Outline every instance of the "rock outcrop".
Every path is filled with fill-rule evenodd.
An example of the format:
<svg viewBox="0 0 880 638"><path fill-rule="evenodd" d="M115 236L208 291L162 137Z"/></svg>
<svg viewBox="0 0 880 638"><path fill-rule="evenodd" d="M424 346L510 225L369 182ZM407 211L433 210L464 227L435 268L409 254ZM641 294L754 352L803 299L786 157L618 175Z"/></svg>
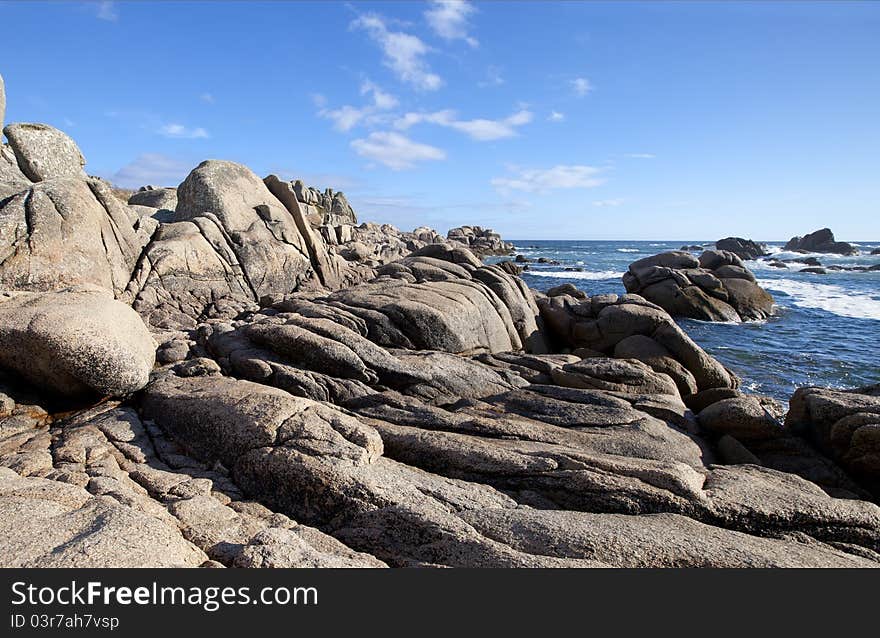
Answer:
<svg viewBox="0 0 880 638"><path fill-rule="evenodd" d="M731 252L743 260L754 260L760 257L768 255L766 244L755 242L753 240L736 237L728 237L723 239L718 240L715 244L716 250Z"/></svg>
<svg viewBox="0 0 880 638"><path fill-rule="evenodd" d="M831 229L824 228L808 234L804 237L796 236L789 240L784 246L784 250L789 251L809 253L826 253L846 255L858 255L858 249L846 242L842 242L836 241Z"/></svg>
<svg viewBox="0 0 880 638"><path fill-rule="evenodd" d="M611 294L579 299L566 294L542 299L537 301L546 331L561 346L572 348L574 353L585 357L610 355L642 362L658 373L672 379L683 397L718 388L737 388L739 383L738 378L700 348L675 323L665 310L635 294L619 296Z"/></svg>
<svg viewBox="0 0 880 638"><path fill-rule="evenodd" d="M290 184L297 200L305 207L304 213L317 225L327 225L333 227L343 225L357 225L357 216L342 191L334 191L328 187L322 194L318 189L306 186L302 180L296 180Z"/></svg>
<svg viewBox="0 0 880 638"><path fill-rule="evenodd" d="M128 285L130 275L149 236L148 231L100 180L66 177L30 184L23 190L0 202L0 289L51 291L84 284L98 285L120 297Z"/></svg>
<svg viewBox="0 0 880 638"><path fill-rule="evenodd" d="M511 243L505 242L499 234L490 229L484 229L479 226L463 226L450 229L447 234L447 239L452 242L459 243L467 247L475 254L480 257L495 255L508 255L512 253L515 247Z"/></svg>
<svg viewBox="0 0 880 638"><path fill-rule="evenodd" d="M795 395L785 427L773 401L739 391L739 379L689 338L664 308L645 297L654 286L670 280L682 293L725 303L727 317L752 317L763 301L738 256L725 252L671 253L635 263L627 279L646 294L592 295L566 284L541 295L527 288L513 262L485 266L471 249L499 247L500 237L476 227L443 238L424 226L409 232L357 221L344 196L269 177L263 181L242 165L212 160L200 164L177 189L146 188L122 200L100 179L52 173L78 163L65 139L46 134L36 146L3 149L0 228L0 337L0 566L105 567L609 567L876 567L880 562L880 508L876 504L877 388L847 392L804 390ZM36 171L26 175L18 166L29 156Z"/></svg>
<svg viewBox="0 0 880 638"><path fill-rule="evenodd" d="M721 250L707 250L702 253L698 259L689 253L681 251L668 252L641 259L631 264L622 279L627 292L638 294L661 307L674 316L711 321L737 321L765 319L771 315L773 306L773 297L758 285L753 274L745 266L740 257L730 252Z"/></svg>
<svg viewBox="0 0 880 638"><path fill-rule="evenodd" d="M792 397L785 423L787 429L809 441L811 445L833 460L871 493L875 499L880 499L880 386L876 385L852 390L835 390L823 388L799 388Z"/></svg>

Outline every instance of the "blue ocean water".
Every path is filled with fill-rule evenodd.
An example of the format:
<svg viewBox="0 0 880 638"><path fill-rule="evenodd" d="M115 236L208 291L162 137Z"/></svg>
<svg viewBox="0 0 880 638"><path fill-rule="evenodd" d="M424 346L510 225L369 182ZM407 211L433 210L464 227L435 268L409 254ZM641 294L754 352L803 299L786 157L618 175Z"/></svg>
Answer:
<svg viewBox="0 0 880 638"><path fill-rule="evenodd" d="M742 378L744 389L774 397L786 404L794 389L801 386L853 387L880 382L880 271L864 272L830 271L824 275L800 273L803 263L790 263L788 270L774 268L759 260L746 262L762 286L774 296L777 306L773 316L766 321L734 324L679 320L680 324L694 340ZM575 284L589 295L626 292L620 279L629 264L640 258L689 245L713 248L715 242L567 241L513 240L517 252L534 260L542 257L560 262L556 264L531 263L522 276L530 287L542 291L564 282ZM850 257L815 254L823 266L837 264L847 266L880 264L880 255L870 255L871 250L880 246L880 242L858 244L861 255ZM811 255L782 252L782 243L768 242L769 248L778 259L805 259ZM583 269L579 271L565 271L566 267Z"/></svg>

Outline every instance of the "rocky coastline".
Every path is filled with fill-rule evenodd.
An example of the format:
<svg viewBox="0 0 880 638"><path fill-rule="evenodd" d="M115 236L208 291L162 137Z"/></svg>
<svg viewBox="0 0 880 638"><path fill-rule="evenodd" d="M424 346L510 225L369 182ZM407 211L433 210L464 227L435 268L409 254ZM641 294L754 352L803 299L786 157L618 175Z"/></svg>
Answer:
<svg viewBox="0 0 880 638"><path fill-rule="evenodd" d="M744 392L736 375L696 344L673 320L676 315L735 322L766 318L774 303L734 250L666 253L632 263L620 295L591 295L567 283L543 293L528 288L514 262L486 265L481 257L510 254L514 248L490 229L466 225L442 235L424 226L408 232L359 220L344 194L271 175L262 179L240 163L203 161L177 187L146 187L120 199L110 184L85 172L86 161L70 136L45 124L7 124L0 163L0 567L880 567L880 388L797 390L787 411L773 400ZM6 101L0 78L0 126ZM745 240L731 247L755 253Z"/></svg>

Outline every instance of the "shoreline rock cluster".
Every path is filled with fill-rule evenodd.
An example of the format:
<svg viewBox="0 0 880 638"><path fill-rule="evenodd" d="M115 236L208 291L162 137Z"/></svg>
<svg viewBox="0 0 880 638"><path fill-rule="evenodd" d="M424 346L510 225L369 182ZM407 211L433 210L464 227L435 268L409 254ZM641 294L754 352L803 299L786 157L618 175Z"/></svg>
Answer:
<svg viewBox="0 0 880 638"><path fill-rule="evenodd" d="M86 176L71 139L53 128L27 127L28 142L4 147L0 190L0 549L1 566L404 567L877 567L880 562L880 509L877 505L877 388L842 393L816 389L799 391L785 420L774 401L742 392L738 378L685 334L662 305L647 298L656 283L698 290L744 318L760 311L732 282L753 283L736 255L706 250L704 259L675 252L631 269L630 282L649 294L593 295L566 284L543 294L529 289L512 262L486 266L473 251L509 253L498 234L478 227L455 228L445 238L424 227L411 233L358 221L343 195L270 176L263 180L241 165L215 160L204 161L176 188L144 188L123 204L104 181Z"/></svg>
<svg viewBox="0 0 880 638"><path fill-rule="evenodd" d="M831 230L827 228L823 228L802 237L796 236L790 239L784 246L784 250L796 252L811 253L828 253L844 255L856 255L860 252L849 243L836 241Z"/></svg>
<svg viewBox="0 0 880 638"><path fill-rule="evenodd" d="M758 285L753 274L736 254L722 250L706 250L697 258L685 251L672 251L644 258L630 264L628 271L623 276L623 284L628 292L638 294L661 307L674 316L710 321L729 321L758 320L765 319L772 314L773 297Z"/></svg>

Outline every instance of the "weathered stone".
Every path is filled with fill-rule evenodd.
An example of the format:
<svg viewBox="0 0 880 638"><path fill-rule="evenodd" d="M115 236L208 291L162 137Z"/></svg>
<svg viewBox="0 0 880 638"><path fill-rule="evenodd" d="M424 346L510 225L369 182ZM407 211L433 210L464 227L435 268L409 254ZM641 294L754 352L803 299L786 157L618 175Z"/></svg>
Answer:
<svg viewBox="0 0 880 638"><path fill-rule="evenodd" d="M64 133L46 124L24 123L15 123L5 127L3 131L15 155L21 170L31 181L36 182L59 178L85 178L84 168L85 160L75 142Z"/></svg>
<svg viewBox="0 0 880 638"><path fill-rule="evenodd" d="M155 343L138 315L125 305L112 299L109 293L96 289L72 289L67 291L52 293L9 292L0 294L0 367L13 371L45 391L71 396L112 395L125 395L144 387L154 363Z"/></svg>
<svg viewBox="0 0 880 638"><path fill-rule="evenodd" d="M716 249L731 252L737 255L740 259L753 260L759 257L767 255L767 248L766 244L755 242L749 239L745 239L736 237L727 237L716 242Z"/></svg>
<svg viewBox="0 0 880 638"><path fill-rule="evenodd" d="M752 397L744 396L726 399L714 403L702 410L698 416L701 425L708 430L720 435L727 434L743 442L779 437L784 434L780 423L770 416L758 402Z"/></svg>
<svg viewBox="0 0 880 638"><path fill-rule="evenodd" d="M68 178L40 181L2 203L0 210L0 287L17 290L48 291L84 284L93 284L103 287L119 296L126 287L144 241L137 234L123 204L119 202L102 181Z"/></svg>
<svg viewBox="0 0 880 638"><path fill-rule="evenodd" d="M798 236L794 237L784 246L784 250L789 251L828 253L847 255L853 255L858 254L858 250L849 243L836 241L834 235L829 228L824 228L808 234L803 237Z"/></svg>
<svg viewBox="0 0 880 638"><path fill-rule="evenodd" d="M83 489L46 479L19 477L10 470L0 468L0 544L4 551L0 553L0 564L4 567L196 567L208 558L201 551L183 539L175 528L120 504L108 497L93 497Z"/></svg>
<svg viewBox="0 0 880 638"><path fill-rule="evenodd" d="M755 283L755 276L744 267L742 260L735 253L722 250L707 250L702 253L698 262L689 253L669 252L642 259L630 265L628 272L624 274L623 282L628 292L637 293L668 311L671 315L709 321L722 321L759 320L769 316L773 307L773 298Z"/></svg>
<svg viewBox="0 0 880 638"><path fill-rule="evenodd" d="M231 249L238 259L249 286L257 298L263 295L294 290L300 282L308 279L311 267L305 242L288 210L269 191L260 179L244 166L227 161L207 160L195 168L178 188L177 221L188 221L209 212L215 215L225 233L231 240Z"/></svg>
<svg viewBox="0 0 880 638"><path fill-rule="evenodd" d="M150 188L139 190L131 195L128 200L128 204L145 206L153 208L174 211L177 205L177 193L176 188Z"/></svg>

